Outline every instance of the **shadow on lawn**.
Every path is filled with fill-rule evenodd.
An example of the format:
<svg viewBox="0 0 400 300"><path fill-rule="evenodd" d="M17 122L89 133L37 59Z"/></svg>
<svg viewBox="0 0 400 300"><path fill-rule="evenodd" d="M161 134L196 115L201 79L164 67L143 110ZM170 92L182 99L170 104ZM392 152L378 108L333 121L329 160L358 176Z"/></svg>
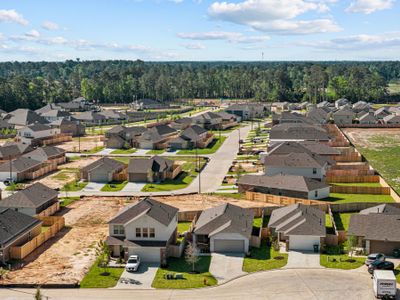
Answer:
<svg viewBox="0 0 400 300"><path fill-rule="evenodd" d="M184 258L169 258L168 261L168 266L165 268L161 268L164 270L172 272L181 273L188 273L192 272L192 265L188 264L185 260ZM201 256L195 266L195 271L202 273L208 272L211 260L211 256Z"/></svg>

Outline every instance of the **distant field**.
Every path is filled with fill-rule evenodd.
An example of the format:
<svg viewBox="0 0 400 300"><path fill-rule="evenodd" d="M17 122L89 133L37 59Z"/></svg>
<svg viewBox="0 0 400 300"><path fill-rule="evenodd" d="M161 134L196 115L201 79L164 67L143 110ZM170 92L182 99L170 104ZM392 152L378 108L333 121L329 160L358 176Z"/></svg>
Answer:
<svg viewBox="0 0 400 300"><path fill-rule="evenodd" d="M400 94L400 81L398 82L389 83L388 86L389 93L393 95L394 94Z"/></svg>

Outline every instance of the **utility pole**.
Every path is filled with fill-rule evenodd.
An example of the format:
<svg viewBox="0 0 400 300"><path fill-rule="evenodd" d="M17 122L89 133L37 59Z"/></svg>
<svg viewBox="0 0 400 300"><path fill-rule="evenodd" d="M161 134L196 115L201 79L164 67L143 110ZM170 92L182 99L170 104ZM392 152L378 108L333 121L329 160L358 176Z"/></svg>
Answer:
<svg viewBox="0 0 400 300"><path fill-rule="evenodd" d="M79 154L81 152L80 137L81 136L80 129L80 124L81 126L80 121L79 119L78 124L78 150Z"/></svg>
<svg viewBox="0 0 400 300"><path fill-rule="evenodd" d="M198 153L198 147L196 142L195 148L196 146L195 150L196 160L196 164L198 172L198 179L199 183L198 188L198 194L202 193L201 192L201 174L200 163Z"/></svg>

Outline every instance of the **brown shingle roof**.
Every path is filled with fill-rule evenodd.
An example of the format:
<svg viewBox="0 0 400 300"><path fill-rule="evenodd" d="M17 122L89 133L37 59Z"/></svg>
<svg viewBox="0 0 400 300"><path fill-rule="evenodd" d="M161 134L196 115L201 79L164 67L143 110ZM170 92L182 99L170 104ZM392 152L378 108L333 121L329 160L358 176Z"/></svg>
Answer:
<svg viewBox="0 0 400 300"><path fill-rule="evenodd" d="M368 240L390 241L395 242L400 242L400 215L374 214L369 214L367 215L361 214L351 216L348 232L348 236L350 235L361 236Z"/></svg>

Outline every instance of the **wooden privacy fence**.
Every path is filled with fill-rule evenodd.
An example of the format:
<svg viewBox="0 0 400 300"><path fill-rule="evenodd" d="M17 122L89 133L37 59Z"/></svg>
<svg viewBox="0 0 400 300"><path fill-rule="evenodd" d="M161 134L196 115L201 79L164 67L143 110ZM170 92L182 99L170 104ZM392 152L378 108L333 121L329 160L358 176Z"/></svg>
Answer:
<svg viewBox="0 0 400 300"><path fill-rule="evenodd" d="M358 186L348 186L332 185L331 188L331 192L334 193L356 194L365 194L384 195L390 195L391 192L390 187L378 187Z"/></svg>
<svg viewBox="0 0 400 300"><path fill-rule="evenodd" d="M330 170L326 172L326 176L359 176L372 175L376 174L374 170L353 170L347 169L349 170Z"/></svg>
<svg viewBox="0 0 400 300"><path fill-rule="evenodd" d="M36 217L44 217L53 215L56 212L60 209L60 204L61 203L57 202L55 203L35 216Z"/></svg>
<svg viewBox="0 0 400 300"><path fill-rule="evenodd" d="M69 141L72 141L72 135L68 134L58 134L60 135L56 135L48 139L43 140L42 139L40 143L44 146L49 145L56 144Z"/></svg>
<svg viewBox="0 0 400 300"><path fill-rule="evenodd" d="M326 204L330 202L323 201L304 199L300 198L296 198L266 194L249 191L246 191L246 200L253 201L270 203L278 205L289 205L299 203L307 205L318 204Z"/></svg>
<svg viewBox="0 0 400 300"><path fill-rule="evenodd" d="M127 172L127 168L124 168L121 172L117 173L114 173L112 177L112 180L115 181L126 181L128 178Z"/></svg>
<svg viewBox="0 0 400 300"><path fill-rule="evenodd" d="M51 163L53 164L49 164L35 171L27 173L25 179L32 180L33 180L42 176L57 169L57 164Z"/></svg>
<svg viewBox="0 0 400 300"><path fill-rule="evenodd" d="M326 182L331 183L375 183L380 182L380 177L377 175L366 175L364 176L327 176L326 178Z"/></svg>
<svg viewBox="0 0 400 300"><path fill-rule="evenodd" d="M182 166L178 164L174 164L172 168L173 168L173 171L171 172L167 172L166 174L166 178L170 179L174 179L180 172L181 174L182 168Z"/></svg>
<svg viewBox="0 0 400 300"><path fill-rule="evenodd" d="M332 166L330 170L369 170L370 168L368 164L364 163L363 164L357 163L353 163L355 164L337 164Z"/></svg>
<svg viewBox="0 0 400 300"><path fill-rule="evenodd" d="M10 251L10 255L12 259L23 259L37 248L48 240L56 235L65 225L65 221L63 217L38 217L36 218L42 221L44 226L50 226L47 231L41 233L33 238L28 242L21 246L17 246L11 247Z"/></svg>
<svg viewBox="0 0 400 300"><path fill-rule="evenodd" d="M330 157L337 162L361 162L362 160L362 158L360 154L356 152L352 152L354 153L348 154L334 156Z"/></svg>

